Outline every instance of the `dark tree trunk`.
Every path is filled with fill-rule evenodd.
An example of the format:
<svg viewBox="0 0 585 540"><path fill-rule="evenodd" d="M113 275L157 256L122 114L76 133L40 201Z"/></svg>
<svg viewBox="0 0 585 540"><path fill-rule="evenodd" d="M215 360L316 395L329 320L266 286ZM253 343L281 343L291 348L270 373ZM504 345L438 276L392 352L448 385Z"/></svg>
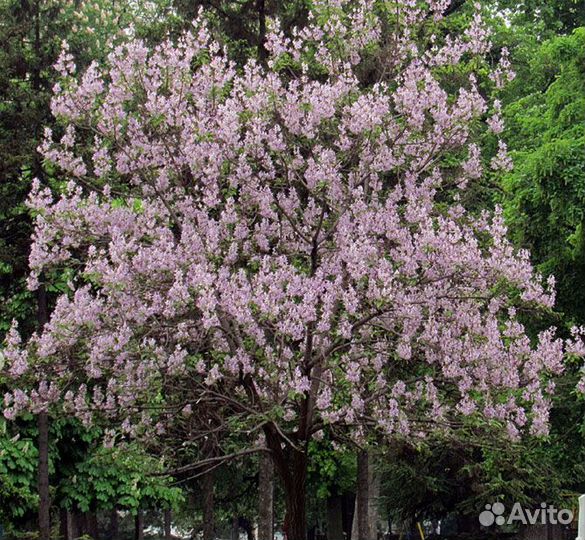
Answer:
<svg viewBox="0 0 585 540"><path fill-rule="evenodd" d="M357 515L354 519L357 517L357 540L370 540L369 535L368 503L369 499L369 472L368 474L369 464L368 453L365 451L359 451L357 459L357 484L356 505Z"/></svg>
<svg viewBox="0 0 585 540"><path fill-rule="evenodd" d="M258 58L261 64L265 64L267 57L267 53L265 45L266 37L266 11L265 0L256 0L256 7L258 15Z"/></svg>
<svg viewBox="0 0 585 540"><path fill-rule="evenodd" d="M287 528L287 540L306 540L307 536L306 494L307 461L306 454L296 451L292 451L291 468L289 473L283 480L285 495L285 502L286 514L285 521Z"/></svg>
<svg viewBox="0 0 585 540"><path fill-rule="evenodd" d="M164 511L164 536L165 540L171 540L172 535L171 534L172 517L172 513L170 509L168 509Z"/></svg>
<svg viewBox="0 0 585 540"><path fill-rule="evenodd" d="M239 529L243 529L246 534L247 538L247 540L253 540L255 539L253 527L251 522L249 519L240 516L238 519L238 532L239 534Z"/></svg>
<svg viewBox="0 0 585 540"><path fill-rule="evenodd" d="M370 451L368 454L368 506L368 537L373 540L376 540L378 536L378 527L380 518L379 505L381 482L380 474L375 465L374 454Z"/></svg>
<svg viewBox="0 0 585 540"><path fill-rule="evenodd" d="M327 536L328 540L344 540L342 505L342 499L338 496L332 496L327 499Z"/></svg>
<svg viewBox="0 0 585 540"><path fill-rule="evenodd" d="M118 514L116 509L112 509L110 516L110 532L111 540L118 540L119 536L119 519Z"/></svg>
<svg viewBox="0 0 585 540"><path fill-rule="evenodd" d="M38 474L39 514L38 512L39 528L39 540L50 540L50 504L49 481L48 451L49 443L49 418L47 412L41 412L38 416L38 449L39 453Z"/></svg>
<svg viewBox="0 0 585 540"><path fill-rule="evenodd" d="M71 538L70 532L68 529L68 521L67 510L63 509L60 509L59 520L60 520L59 533L60 537L64 540L70 540Z"/></svg>
<svg viewBox="0 0 585 540"><path fill-rule="evenodd" d="M239 517L236 515L232 517L232 519L231 540L239 540L240 527L239 524Z"/></svg>
<svg viewBox="0 0 585 540"><path fill-rule="evenodd" d="M84 534L82 519L82 515L78 512L71 513L71 535L73 539L78 538Z"/></svg>
<svg viewBox="0 0 585 540"><path fill-rule="evenodd" d="M50 510L49 473L48 455L49 453L49 417L47 411L41 411L38 415L38 450L39 454L38 461L38 484L39 506L38 518L39 524L39 540L49 540L51 531L50 526ZM46 291L42 284L37 291L37 303L38 309L37 316L39 331L41 331L48 320L48 312Z"/></svg>
<svg viewBox="0 0 585 540"><path fill-rule="evenodd" d="M214 540L215 527L214 516L214 475L213 471L208 471L202 478L203 506L203 540Z"/></svg>
<svg viewBox="0 0 585 540"><path fill-rule="evenodd" d="M248 522L245 531L247 536L247 540L254 540L254 532L250 522Z"/></svg>
<svg viewBox="0 0 585 540"><path fill-rule="evenodd" d="M135 523L134 540L144 540L144 528L143 513L141 509L138 509L135 519Z"/></svg>
<svg viewBox="0 0 585 540"><path fill-rule="evenodd" d="M77 533L79 536L83 536L88 534L88 529L87 514L85 513L79 513L76 517L77 529Z"/></svg>
<svg viewBox="0 0 585 540"><path fill-rule="evenodd" d="M274 488L274 467L271 455L268 453L262 453L260 456L259 469L259 502L258 525L258 540L273 540L273 510Z"/></svg>
<svg viewBox="0 0 585 540"><path fill-rule="evenodd" d="M88 514L88 530L89 536L95 540L99 540L99 528L98 524L97 515L94 511Z"/></svg>
<svg viewBox="0 0 585 540"><path fill-rule="evenodd" d="M33 62L31 73L31 80L33 89L37 92L41 90L41 75L42 55L41 38L40 31L41 21L40 0L36 0L34 4L34 52L35 56Z"/></svg>
<svg viewBox="0 0 585 540"><path fill-rule="evenodd" d="M165 540L171 540L172 536L171 529L173 522L173 515L170 509L166 509L164 514L165 538Z"/></svg>
<svg viewBox="0 0 585 540"><path fill-rule="evenodd" d="M349 540L351 538L353 517L355 510L355 495L347 493L342 498L342 521L343 525L344 537Z"/></svg>
<svg viewBox="0 0 585 540"><path fill-rule="evenodd" d="M75 538L73 528L73 522L72 515L69 511L65 509L60 509L60 535L63 540L71 540Z"/></svg>
<svg viewBox="0 0 585 540"><path fill-rule="evenodd" d="M284 490L285 506L285 517L283 527L287 540L306 540L307 527L306 504L306 485L308 461L306 452L295 447L291 447L290 442L285 440L277 429L271 424L267 424L264 429L267 446L271 452L272 458Z"/></svg>

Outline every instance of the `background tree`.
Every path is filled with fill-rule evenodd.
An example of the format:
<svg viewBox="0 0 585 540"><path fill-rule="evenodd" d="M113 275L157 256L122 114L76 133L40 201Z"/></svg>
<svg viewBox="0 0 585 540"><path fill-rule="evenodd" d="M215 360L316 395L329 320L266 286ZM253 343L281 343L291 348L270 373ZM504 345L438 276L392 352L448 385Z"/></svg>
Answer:
<svg viewBox="0 0 585 540"><path fill-rule="evenodd" d="M516 243L528 248L543 273L555 275L559 283L559 308L575 321L585 321L585 292L580 279L585 269L585 247L583 231L585 199L585 96L582 91L585 80L585 29L578 29L571 35L554 38L542 44L530 60L531 79L523 83L524 95L510 103L505 110L507 124L506 137L514 154L516 169L505 178L503 186L510 196L506 201L506 212Z"/></svg>

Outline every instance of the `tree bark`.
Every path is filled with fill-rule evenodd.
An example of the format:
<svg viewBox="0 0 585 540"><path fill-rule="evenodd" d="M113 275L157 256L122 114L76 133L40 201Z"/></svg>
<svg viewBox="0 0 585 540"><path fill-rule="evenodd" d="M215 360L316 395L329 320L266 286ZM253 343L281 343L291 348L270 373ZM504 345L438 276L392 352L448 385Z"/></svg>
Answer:
<svg viewBox="0 0 585 540"><path fill-rule="evenodd" d="M38 484L39 506L38 518L39 524L39 540L50 540L51 529L50 526L50 510L49 473L49 417L47 411L41 411L38 415L37 424L38 422ZM42 284L37 291L37 317L39 332L41 332L48 319L48 311L46 290Z"/></svg>
<svg viewBox="0 0 585 540"><path fill-rule="evenodd" d="M88 517L87 513L77 513L76 516L76 535L73 537L77 538L76 537L88 535L89 528L88 521Z"/></svg>
<svg viewBox="0 0 585 540"><path fill-rule="evenodd" d="M306 454L292 449L292 466L288 474L283 478L283 482L285 493L285 503L286 513L285 520L287 536L287 540L306 540L307 534L306 493L307 461Z"/></svg>
<svg viewBox="0 0 585 540"><path fill-rule="evenodd" d="M203 506L203 540L214 540L215 525L214 520L214 475L213 471L208 471L202 478Z"/></svg>
<svg viewBox="0 0 585 540"><path fill-rule="evenodd" d="M236 515L232 517L232 525L231 536L231 540L239 540L239 534L240 530L239 523L239 517Z"/></svg>
<svg viewBox="0 0 585 540"><path fill-rule="evenodd" d="M258 525L258 540L273 540L273 512L274 490L274 467L271 455L268 453L261 453L259 463L259 502Z"/></svg>
<svg viewBox="0 0 585 540"><path fill-rule="evenodd" d="M83 527L82 519L82 515L77 511L71 514L71 538L78 538L84 534Z"/></svg>
<svg viewBox="0 0 585 540"><path fill-rule="evenodd" d="M354 520L357 520L357 540L370 540L369 535L368 505L369 493L369 460L367 451L359 451L357 458L357 481L356 508L357 516L354 516Z"/></svg>
<svg viewBox="0 0 585 540"><path fill-rule="evenodd" d="M250 522L248 520L246 524L245 531L247 536L247 540L254 540L254 531Z"/></svg>
<svg viewBox="0 0 585 540"><path fill-rule="evenodd" d="M60 511L60 535L63 540L71 540L75 538L73 528L73 517L71 513L63 507Z"/></svg>
<svg viewBox="0 0 585 540"><path fill-rule="evenodd" d="M358 517L357 502L357 493L356 496L353 502L353 511L351 525L350 539L352 540L356 540L358 537L358 520L357 515ZM357 487L356 490L357 492Z"/></svg>
<svg viewBox="0 0 585 540"><path fill-rule="evenodd" d="M285 439L273 424L267 423L264 428L267 446L270 451L274 465L283 486L285 503L285 517L283 527L287 540L306 540L307 528L306 502L307 458L306 450L291 445L289 440Z"/></svg>
<svg viewBox="0 0 585 540"><path fill-rule="evenodd" d="M352 531L352 525L353 517L355 510L355 495L347 493L341 497L342 505L342 518L344 537L345 540L350 540Z"/></svg>
<svg viewBox="0 0 585 540"><path fill-rule="evenodd" d="M118 514L116 509L112 509L110 516L110 534L111 540L118 540L119 536L119 519Z"/></svg>
<svg viewBox="0 0 585 540"><path fill-rule="evenodd" d="M164 511L164 536L165 540L171 540L172 535L171 531L172 521L172 513L170 509L168 509Z"/></svg>
<svg viewBox="0 0 585 540"><path fill-rule="evenodd" d="M238 524L240 529L244 529L244 531L246 534L247 540L253 540L255 539L254 530L252 524L250 520L246 518L242 518L241 515L238 519Z"/></svg>
<svg viewBox="0 0 585 540"><path fill-rule="evenodd" d="M141 509L138 509L135 518L135 523L134 540L144 540L144 526L143 513Z"/></svg>
<svg viewBox="0 0 585 540"><path fill-rule="evenodd" d="M327 499L327 536L328 540L344 540L343 525L342 500L340 496L332 496Z"/></svg>
<svg viewBox="0 0 585 540"><path fill-rule="evenodd" d="M98 524L97 515L94 511L88 514L88 530L89 536L95 540L99 540L99 528Z"/></svg>
<svg viewBox="0 0 585 540"><path fill-rule="evenodd" d="M258 58L261 64L265 64L267 57L267 53L265 45L266 37L266 11L265 0L256 0L256 9L258 13Z"/></svg>
<svg viewBox="0 0 585 540"><path fill-rule="evenodd" d="M379 505L380 491L380 476L375 466L373 453L368 453L368 476L369 480L368 493L368 536L370 540L376 540L378 536L378 526L380 519Z"/></svg>
<svg viewBox="0 0 585 540"><path fill-rule="evenodd" d="M39 540L50 540L50 505L49 482L48 452L49 440L49 420L47 411L38 413L38 449L39 453L38 474L39 514L38 512L39 528Z"/></svg>

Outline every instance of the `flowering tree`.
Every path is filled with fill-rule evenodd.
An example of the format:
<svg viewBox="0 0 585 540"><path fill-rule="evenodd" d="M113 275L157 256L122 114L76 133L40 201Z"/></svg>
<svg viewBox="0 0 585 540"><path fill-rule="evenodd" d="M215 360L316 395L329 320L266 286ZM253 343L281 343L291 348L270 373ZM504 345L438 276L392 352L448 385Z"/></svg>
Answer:
<svg viewBox="0 0 585 540"><path fill-rule="evenodd" d="M167 424L214 417L213 430L229 428L252 434L262 433L284 486L290 539L305 538L305 486L308 442L325 430L361 441L374 432L390 437L418 437L432 429L448 429L462 417L476 415L505 426L513 438L523 430L545 432L552 384L545 384L546 375L561 372L565 344L549 329L532 342L518 319L517 308L552 307L554 293L533 272L526 253L513 251L500 213L471 215L459 203L459 192L482 175L482 157L472 138L491 106L479 92L472 70L490 48L489 37L477 11L467 30L459 36L441 35L441 17L449 2L317 1L308 25L286 38L274 22L267 38L267 67L252 61L238 71L200 22L177 43L165 42L150 53L139 40L114 50L104 70L94 64L79 78L66 50L57 65L64 79L56 88L52 111L65 125L61 138L48 131L41 151L69 180L58 200L37 183L29 199L36 217L29 286L35 289L42 271L64 264L76 270L70 293L60 297L46 328L23 347L14 327L4 353L17 389L5 396L5 416L12 417L25 409L41 410L57 405L91 423L99 416L117 417L125 434L163 433ZM445 74L459 65L470 74L456 91L445 91ZM496 89L512 77L505 54L490 76ZM504 142L490 167L510 168ZM367 65L379 63L375 85L362 84ZM497 105L488 128L502 130ZM577 334L568 345L576 351L581 347Z"/></svg>

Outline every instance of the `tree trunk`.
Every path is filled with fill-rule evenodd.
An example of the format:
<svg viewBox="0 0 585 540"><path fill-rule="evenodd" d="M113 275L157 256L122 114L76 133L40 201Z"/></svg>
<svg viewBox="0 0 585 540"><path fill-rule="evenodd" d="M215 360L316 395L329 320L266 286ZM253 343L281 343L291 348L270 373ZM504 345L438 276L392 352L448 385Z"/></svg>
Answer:
<svg viewBox="0 0 585 540"><path fill-rule="evenodd" d="M260 456L259 469L259 502L258 525L258 540L273 540L273 511L274 489L274 467L271 455L268 453L262 453Z"/></svg>
<svg viewBox="0 0 585 540"><path fill-rule="evenodd" d="M214 512L214 474L212 470L202 477L203 507L203 540L214 540L215 533Z"/></svg>
<svg viewBox="0 0 585 540"><path fill-rule="evenodd" d="M247 540L255 540L254 529L251 522L251 521L246 518L244 518L240 516L238 519L238 524L240 529L244 529L244 531L246 534Z"/></svg>
<svg viewBox="0 0 585 540"><path fill-rule="evenodd" d="M65 509L60 509L60 535L63 540L72 540L76 537L74 533L73 524L73 516L69 511Z"/></svg>
<svg viewBox="0 0 585 540"><path fill-rule="evenodd" d="M376 540L378 536L378 526L380 519L379 505L380 491L380 476L374 464L373 453L369 452L368 475L369 479L368 494L368 538L371 540Z"/></svg>
<svg viewBox="0 0 585 540"><path fill-rule="evenodd" d="M254 531L250 522L248 520L245 529L245 531L247 536L247 540L254 540Z"/></svg>
<svg viewBox="0 0 585 540"><path fill-rule="evenodd" d="M352 536L352 540L371 540L369 537L368 514L369 484L369 476L368 472L369 466L369 460L367 451L359 451L357 458L357 482L356 505L356 515L354 515L354 521L357 525L356 537Z"/></svg>
<svg viewBox="0 0 585 540"><path fill-rule="evenodd" d="M284 490L285 506L285 517L283 527L287 540L306 540L307 527L306 504L307 455L305 451L292 447L289 441L284 439L277 429L269 422L264 428L267 446L271 452L272 459L277 471Z"/></svg>
<svg viewBox="0 0 585 540"><path fill-rule="evenodd" d="M78 538L84 534L82 520L81 522L82 517L80 513L78 511L71 513L71 538Z"/></svg>
<svg viewBox="0 0 585 540"><path fill-rule="evenodd" d="M261 64L266 64L267 53L265 45L266 37L266 11L265 0L256 0L256 7L258 14L258 58Z"/></svg>
<svg viewBox="0 0 585 540"><path fill-rule="evenodd" d="M355 495L347 493L341 497L342 511L342 521L343 525L344 539L348 540L351 538L353 515L355 511Z"/></svg>
<svg viewBox="0 0 585 540"><path fill-rule="evenodd" d="M356 496L353 502L353 511L351 525L351 530L350 539L352 540L356 540L358 537L358 520L357 515L358 517L357 502L357 496Z"/></svg>
<svg viewBox="0 0 585 540"><path fill-rule="evenodd" d="M89 528L88 521L87 517L89 516L85 512L76 514L76 529L77 529L75 537L88 535Z"/></svg>
<svg viewBox="0 0 585 540"><path fill-rule="evenodd" d="M49 466L48 462L49 446L49 417L47 411L41 411L38 415L38 453L38 484L39 506L38 518L39 524L39 540L50 540L51 529L50 528L50 505L49 478ZM37 291L37 320L40 333L48 320L48 312L46 291L42 284Z"/></svg>
<svg viewBox="0 0 585 540"><path fill-rule="evenodd" d="M306 501L307 458L305 453L295 451L291 451L293 456L291 460L292 466L288 473L283 479L285 494L285 506L286 510L285 521L287 540L306 540L307 530Z"/></svg>
<svg viewBox="0 0 585 540"><path fill-rule="evenodd" d="M285 494L286 515L285 519L286 529L286 540L306 540L307 526L306 507L305 494L299 490L294 490Z"/></svg>
<svg viewBox="0 0 585 540"><path fill-rule="evenodd" d="M49 481L48 451L49 447L49 422L48 413L45 411L38 414L38 450L39 454L38 463L38 479L39 511L38 516L39 522L39 540L50 540L50 504Z"/></svg>
<svg viewBox="0 0 585 540"><path fill-rule="evenodd" d="M340 496L332 496L327 499L327 536L328 540L344 540L342 506L342 500Z"/></svg>
<svg viewBox="0 0 585 540"><path fill-rule="evenodd" d="M135 518L135 523L134 540L144 540L144 528L143 513L141 509L138 509Z"/></svg>
<svg viewBox="0 0 585 540"><path fill-rule="evenodd" d="M89 536L95 540L99 540L99 528L98 524L97 515L94 511L88 514L88 528Z"/></svg>
<svg viewBox="0 0 585 540"><path fill-rule="evenodd" d="M231 540L239 540L239 534L240 530L239 523L239 517L236 515L232 517L232 525L231 536Z"/></svg>
<svg viewBox="0 0 585 540"><path fill-rule="evenodd" d="M118 540L119 536L119 519L118 514L116 509L112 509L110 516L110 534L111 540Z"/></svg>
<svg viewBox="0 0 585 540"><path fill-rule="evenodd" d="M171 530L172 522L172 513L170 509L168 509L164 511L164 536L165 540L171 540L172 536Z"/></svg>

